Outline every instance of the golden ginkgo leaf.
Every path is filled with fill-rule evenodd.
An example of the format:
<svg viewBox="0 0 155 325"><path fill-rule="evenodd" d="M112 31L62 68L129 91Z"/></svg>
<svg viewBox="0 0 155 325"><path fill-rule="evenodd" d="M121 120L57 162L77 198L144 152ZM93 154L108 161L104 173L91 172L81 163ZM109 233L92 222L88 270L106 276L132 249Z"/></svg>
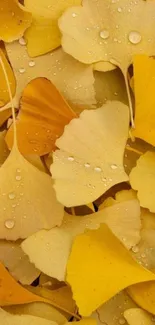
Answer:
<svg viewBox="0 0 155 325"><path fill-rule="evenodd" d="M31 264L27 256L23 251L20 246L21 242L19 241L14 242L2 240L0 240L0 260L3 264L9 271L16 280L25 285L29 285L30 284L39 276L40 272L40 271L35 268L33 264Z"/></svg>
<svg viewBox="0 0 155 325"><path fill-rule="evenodd" d="M22 37L25 30L30 26L32 19L31 13L27 12L23 6L16 0L1 0L0 7L0 40L2 40L6 42L11 42Z"/></svg>
<svg viewBox="0 0 155 325"><path fill-rule="evenodd" d="M2 131L1 133L0 131L0 166L4 163L7 158L9 154L9 151L7 146L5 140L6 131Z"/></svg>
<svg viewBox="0 0 155 325"><path fill-rule="evenodd" d="M9 59L13 68L17 84L16 91L14 99L14 103L15 107L19 107L19 101L21 96L24 89L30 81L34 79L39 77L43 77L48 79L55 84L55 85L67 101L79 112L85 108L92 108L96 103L94 85L93 67L81 63L65 53L61 48L53 52L40 57L38 57L33 60L28 55L26 46L22 45L18 41L8 44L6 44L6 48ZM6 106L10 108L10 103Z"/></svg>
<svg viewBox="0 0 155 325"><path fill-rule="evenodd" d="M2 49L0 47L0 56L2 60L5 67L7 73L10 86L11 90L12 96L14 96L16 87L16 83L14 74L12 69ZM0 65L0 107L5 105L6 103L10 101L10 98L8 93L8 89L7 89L5 80L2 68ZM0 110L0 125L2 125L5 120L10 117L11 113L11 110L6 110L2 112ZM0 24L1 27L1 22ZM0 20L1 21L1 18Z"/></svg>
<svg viewBox="0 0 155 325"><path fill-rule="evenodd" d="M87 229L97 229L101 223L106 223L114 234L120 239L125 246L129 249L140 241L140 230L141 226L140 217L140 210L138 200L130 200L102 210L96 213L91 214L82 217L69 215L65 213L63 224L58 228L54 228L48 231L43 230L36 233L26 239L21 245L23 250L28 256L32 263L43 272L62 281L65 280L66 268L67 263L71 249L73 240L75 236L83 232Z"/></svg>
<svg viewBox="0 0 155 325"><path fill-rule="evenodd" d="M153 32L155 27L154 12L154 3L151 1L145 1L141 0L130 2L128 0L112 1L111 0L105 1L99 0L95 1L91 0L84 0L80 6L69 8L62 16L59 21L59 26L63 36L62 39L62 45L65 51L80 61L88 64L100 61L109 61L119 66L124 73L126 73L128 66L132 63L133 55L138 54L155 55L155 41L153 36ZM149 22L148 29L145 28L145 22Z"/></svg>
<svg viewBox="0 0 155 325"><path fill-rule="evenodd" d="M40 229L48 229L61 224L63 216L63 206L57 202L52 182L50 176L45 173L40 171L26 160L19 152L15 145L9 156L0 169L0 216L1 214L0 223L0 238L3 239L16 240L19 238L25 238L32 234Z"/></svg>
<svg viewBox="0 0 155 325"><path fill-rule="evenodd" d="M155 279L155 275L142 267L136 262L132 258L130 254L126 249L112 233L106 224L102 224L98 230L89 230L75 238L73 243L67 266L67 273L66 280L71 286L74 298L79 309L79 313L84 316L88 316L102 304L107 301L123 289L135 283L137 285L141 282L150 281Z"/></svg>
<svg viewBox="0 0 155 325"><path fill-rule="evenodd" d="M138 308L130 308L132 309L128 309L124 312L124 316L129 325L154 325L154 321L151 315L142 309Z"/></svg>
<svg viewBox="0 0 155 325"><path fill-rule="evenodd" d="M55 182L54 186L58 200L67 207L88 204L96 199L114 185L128 180L128 177L124 170L123 163L123 158L124 150L128 135L129 116L128 107L121 103L113 101L114 102L109 102L99 109L88 111L83 111L78 119L73 119L65 128L63 135L56 141L56 145L59 149L54 152L53 157L53 163L51 166L51 172Z"/></svg>
<svg viewBox="0 0 155 325"><path fill-rule="evenodd" d="M53 151L55 148L55 143L57 138L61 136L64 130L65 125L69 123L71 119L75 118L77 114L75 114L54 85L48 80L44 78L38 78L33 80L27 85L22 94L21 102L20 103L21 107L18 115L16 125L18 141L18 146L20 151L24 154L30 154L35 153L41 156ZM6 137L6 141L9 148L13 147L13 124L8 131Z"/></svg>
<svg viewBox="0 0 155 325"><path fill-rule="evenodd" d="M57 323L53 321L45 319L40 317L28 315L13 315L9 313L2 309L0 309L0 322L4 325L32 325L30 324L37 325L57 325Z"/></svg>
<svg viewBox="0 0 155 325"><path fill-rule="evenodd" d="M44 54L60 46L61 44L61 35L60 31L58 27L58 19L66 9L72 6L81 4L81 0L66 0L68 1L59 0L55 2L55 0L40 0L38 1L24 0L25 8L32 13L33 18L32 23L30 27L26 32L24 36L27 41L27 45L29 56L33 57Z"/></svg>
<svg viewBox="0 0 155 325"><path fill-rule="evenodd" d="M132 170L129 177L130 177L130 183L133 189L137 191L137 196L139 200L142 207L148 208L151 212L155 212L154 190L155 184L155 153L150 151L148 151L140 157L137 161L137 165Z"/></svg>

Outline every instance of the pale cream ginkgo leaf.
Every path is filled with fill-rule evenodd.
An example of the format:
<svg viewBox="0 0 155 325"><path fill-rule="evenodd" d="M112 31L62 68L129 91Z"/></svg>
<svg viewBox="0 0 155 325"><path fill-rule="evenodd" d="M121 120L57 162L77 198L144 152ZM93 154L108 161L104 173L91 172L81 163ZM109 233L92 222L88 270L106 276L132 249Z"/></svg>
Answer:
<svg viewBox="0 0 155 325"><path fill-rule="evenodd" d="M58 200L67 207L87 204L95 200L114 185L128 180L128 177L124 170L123 163L123 158L125 146L128 137L129 117L128 107L122 103L115 101L107 103L100 108L95 110L83 111L77 119L73 119L65 128L63 135L56 141L56 145L59 149L54 152L53 157L53 163L51 166L51 173L55 182L54 186Z"/></svg>

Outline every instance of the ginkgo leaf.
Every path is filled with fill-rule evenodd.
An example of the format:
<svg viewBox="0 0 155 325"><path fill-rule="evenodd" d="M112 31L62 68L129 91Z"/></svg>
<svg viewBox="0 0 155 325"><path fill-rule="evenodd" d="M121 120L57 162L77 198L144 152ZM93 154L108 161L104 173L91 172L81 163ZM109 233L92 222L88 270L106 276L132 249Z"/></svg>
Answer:
<svg viewBox="0 0 155 325"><path fill-rule="evenodd" d="M106 225L102 224L100 228L96 230L89 230L85 233L77 236L74 240L71 253L67 265L67 273L66 280L71 286L74 298L79 309L79 313L84 316L88 316L102 304L107 301L123 289L135 283L138 283L155 279L155 275L142 267L132 259L131 255L126 249L112 233Z"/></svg>
<svg viewBox="0 0 155 325"><path fill-rule="evenodd" d="M152 316L145 311L139 308L130 308L132 309L128 309L124 312L124 316L127 321L129 325L154 325L154 320L153 322Z"/></svg>
<svg viewBox="0 0 155 325"><path fill-rule="evenodd" d="M97 62L93 64L93 66L94 70L99 71L105 72L114 70L115 68L116 70L116 66L109 62L99 61L101 62Z"/></svg>
<svg viewBox="0 0 155 325"><path fill-rule="evenodd" d="M59 26L63 36L62 39L62 45L65 51L70 54L81 62L89 64L100 61L109 61L119 66L124 73L126 73L128 66L132 63L133 55L138 54L155 55L155 41L153 36L153 32L155 27L154 12L154 3L151 1L146 1L138 0L135 2L129 2L128 0L112 1L111 0L105 1L99 0L95 1L91 0L83 0L82 6L69 8L62 16L59 21ZM145 28L145 22L149 22L148 29Z"/></svg>
<svg viewBox="0 0 155 325"><path fill-rule="evenodd" d="M75 118L76 114L72 110L60 94L54 85L48 80L44 78L38 78L31 81L24 90L22 94L21 104L21 108L18 115L16 125L18 140L18 146L20 151L24 154L30 154L35 153L41 156L53 151L55 148L55 142L57 138L61 136L64 130L65 125L69 123L71 119ZM9 148L11 148L13 144L13 125L9 130L6 136L6 141Z"/></svg>
<svg viewBox="0 0 155 325"><path fill-rule="evenodd" d="M2 60L6 70L8 77L10 85L12 96L14 96L16 87L16 83L13 71L4 53L0 47L0 54L1 60ZM4 77L3 71L0 65L0 107L5 105L10 100L7 87L6 88L6 83ZM6 119L11 115L10 112L10 110L6 110L8 111L0 112L0 124L2 124L1 119L5 121L4 114L6 113ZM1 17L0 20L1 22ZM1 31L1 26L0 29ZM3 2L5 2L4 0ZM3 119L2 117L3 115ZM2 22L1 23L2 25Z"/></svg>
<svg viewBox="0 0 155 325"><path fill-rule="evenodd" d="M24 36L27 41L27 45L29 56L33 57L44 54L60 46L61 44L61 35L60 31L58 27L58 19L66 9L72 6L81 4L81 0L66 0L68 1L59 0L55 2L55 0L45 0L47 1L42 0L36 1L24 0L25 8L32 13L33 20L31 26L26 32Z"/></svg>
<svg viewBox="0 0 155 325"><path fill-rule="evenodd" d="M39 317L27 315L13 315L7 312L2 309L0 309L0 320L1 324L6 325L41 325L57 325L57 323L53 321L49 320Z"/></svg>
<svg viewBox="0 0 155 325"><path fill-rule="evenodd" d="M72 304L70 303L70 299L68 304L68 300L66 301L66 297L70 295L71 298L71 292L68 288L65 293L65 297L64 299L62 295L62 291L56 294L56 290L52 292L45 297L40 295L38 295L30 291L23 287L18 283L15 280L9 273L1 263L0 264L0 280L1 284L0 289L0 306L22 305L25 304L35 302L42 302L47 303L71 315L76 316L74 313L75 308L75 304L73 304L73 300L72 299Z"/></svg>
<svg viewBox="0 0 155 325"><path fill-rule="evenodd" d="M125 291L122 291L116 295L97 309L97 311L92 314L93 318L94 316L96 320L97 318L98 325L106 324L111 325L125 324L125 320L123 314L126 309L137 307L137 306L128 295Z"/></svg>
<svg viewBox="0 0 155 325"><path fill-rule="evenodd" d="M10 118L12 114L11 109L12 108L6 108L8 109L1 110L0 113L0 127Z"/></svg>
<svg viewBox="0 0 155 325"><path fill-rule="evenodd" d="M4 310L11 313L12 314L16 314L20 315L23 314L40 317L46 319L51 320L57 323L58 325L62 325L66 323L67 321L63 314L60 313L57 309L50 305L46 303L40 302L34 302L32 303L20 305L15 306L3 307Z"/></svg>
<svg viewBox="0 0 155 325"><path fill-rule="evenodd" d="M134 136L144 140L149 143L155 146L155 115L154 111L155 99L154 89L155 85L155 63L154 59L144 55L135 56L134 61L134 80L135 98L136 102L135 119L135 128L132 132ZM145 74L145 78L143 77Z"/></svg>
<svg viewBox="0 0 155 325"><path fill-rule="evenodd" d="M63 224L58 228L54 228L48 231L43 230L27 238L21 245L22 248L29 257L30 261L35 264L35 266L45 273L52 277L59 279L61 281L65 280L66 268L67 263L70 252L72 246L72 242L76 235L83 233L87 229L97 229L101 223L106 223L117 237L121 240L124 245L129 249L140 241L140 234L139 236L141 225L139 204L137 200L133 200L128 202L124 202L108 208L106 208L98 212L83 217L70 215L65 213Z"/></svg>
<svg viewBox="0 0 155 325"><path fill-rule="evenodd" d="M35 268L33 264L31 264L27 256L23 251L20 246L21 242L20 241L12 242L1 240L0 243L0 260L3 264L9 271L16 280L25 285L31 284L39 275L40 271Z"/></svg>
<svg viewBox="0 0 155 325"><path fill-rule="evenodd" d="M128 104L127 94L126 91L124 79L122 74L120 70L118 69L113 70L115 71L109 71L104 73L100 72L94 72L95 81L94 85L96 93L97 106L99 107L106 103L106 101L111 100L115 100L123 102L124 104Z"/></svg>
<svg viewBox="0 0 155 325"><path fill-rule="evenodd" d="M3 239L16 240L19 238L25 238L32 234L40 229L48 229L61 224L63 216L63 206L57 202L52 182L50 176L40 171L26 160L19 152L15 145L7 159L0 169L0 216L1 214L0 223L0 238Z"/></svg>
<svg viewBox="0 0 155 325"><path fill-rule="evenodd" d="M0 23L1 21L0 28L0 39L6 42L11 42L22 37L23 34L26 29L30 26L32 18L30 13L26 11L22 5L16 0L1 0L0 7Z"/></svg>
<svg viewBox="0 0 155 325"><path fill-rule="evenodd" d="M130 177L130 183L133 189L137 191L137 196L139 200L142 207L148 208L151 212L155 212L154 190L155 184L155 171L154 173L155 167L155 152L152 152L148 151L140 157L137 161L137 165L132 170L129 177Z"/></svg>
<svg viewBox="0 0 155 325"><path fill-rule="evenodd" d="M115 194L115 198L111 197L109 197L103 201L104 202L100 204L98 208L100 210L104 209L103 208L117 204L121 202L132 200L133 200L137 199L137 195L135 191L131 189L129 190L124 190L120 191Z"/></svg>
<svg viewBox="0 0 155 325"><path fill-rule="evenodd" d="M0 166L4 163L7 158L9 154L9 151L6 144L5 139L6 131L2 131L1 133L0 131Z"/></svg>
<svg viewBox="0 0 155 325"><path fill-rule="evenodd" d="M89 108L93 107L96 103L94 85L93 67L91 66L85 65L77 61L70 56L63 52L61 48L53 52L40 57L38 57L33 60L29 57L27 51L26 46L20 45L19 42L14 42L10 44L6 44L6 48L9 59L13 68L16 80L17 81L16 92L14 99L14 103L15 107L19 107L19 100L21 96L22 92L28 83L32 80L39 77L44 77L48 79L55 84L55 85L67 100L71 104L75 107L78 112L85 108ZM5 107L10 107L9 104Z"/></svg>
<svg viewBox="0 0 155 325"><path fill-rule="evenodd" d="M115 184L129 180L124 170L123 163L123 156L126 140L127 142L129 120L128 107L119 102L109 102L99 109L88 111L83 111L78 119L73 119L65 128L63 135L56 141L56 146L61 150L56 150L53 155L53 163L51 166L51 170L52 176L55 181L54 186L58 200L67 207L87 204L95 200Z"/></svg>

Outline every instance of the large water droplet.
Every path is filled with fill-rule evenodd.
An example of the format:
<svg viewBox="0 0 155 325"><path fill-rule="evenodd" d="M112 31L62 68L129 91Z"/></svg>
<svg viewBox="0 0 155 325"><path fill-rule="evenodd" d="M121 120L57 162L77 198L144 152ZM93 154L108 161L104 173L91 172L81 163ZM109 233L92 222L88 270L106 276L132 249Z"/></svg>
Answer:
<svg viewBox="0 0 155 325"><path fill-rule="evenodd" d="M105 29L105 30L100 31L100 36L102 39L106 39L109 38L109 31Z"/></svg>
<svg viewBox="0 0 155 325"><path fill-rule="evenodd" d="M25 68L20 68L19 71L21 74L25 72Z"/></svg>
<svg viewBox="0 0 155 325"><path fill-rule="evenodd" d="M135 31L131 31L129 34L128 39L129 37L129 41L133 44L137 44L140 43L140 42L142 38L139 32Z"/></svg>
<svg viewBox="0 0 155 325"><path fill-rule="evenodd" d="M13 193L9 193L8 197L9 195L9 199L13 200L15 198L15 194Z"/></svg>
<svg viewBox="0 0 155 325"><path fill-rule="evenodd" d="M5 221L5 227L8 229L12 229L15 225L15 221L11 219L9 219Z"/></svg>
<svg viewBox="0 0 155 325"><path fill-rule="evenodd" d="M35 65L35 60L34 62L33 60L29 62L29 66L32 67L36 66Z"/></svg>

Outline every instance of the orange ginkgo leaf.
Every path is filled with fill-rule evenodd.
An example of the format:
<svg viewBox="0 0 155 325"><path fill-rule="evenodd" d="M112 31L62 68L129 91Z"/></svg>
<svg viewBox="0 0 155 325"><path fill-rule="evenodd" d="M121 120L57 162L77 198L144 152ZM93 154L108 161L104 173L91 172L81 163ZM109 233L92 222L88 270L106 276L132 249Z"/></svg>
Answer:
<svg viewBox="0 0 155 325"><path fill-rule="evenodd" d="M42 302L47 303L59 309L68 313L69 314L74 315L75 304L68 303L67 302L65 298L63 299L61 290L55 290L53 291L54 293L44 295L41 296L41 293L37 291L36 294L32 292L23 287L18 283L15 280L9 273L1 263L0 264L0 306L18 305L25 304L33 302ZM69 287L66 287L65 292L65 296L63 296L69 298L69 293L71 297L71 291ZM38 293L40 294L38 296L37 293Z"/></svg>
<svg viewBox="0 0 155 325"><path fill-rule="evenodd" d="M56 87L48 80L44 78L38 78L31 81L27 86L23 92L21 103L21 109L18 116L16 125L17 129L18 143L19 150L24 154L30 154L35 153L38 155L44 155L54 150L55 148L55 140L63 134L64 126L70 122L70 120L76 117L76 115L60 94ZM6 136L6 141L9 148L11 148L13 144L13 127L12 125Z"/></svg>
<svg viewBox="0 0 155 325"><path fill-rule="evenodd" d="M3 63L5 67L7 74L9 82L12 95L13 97L15 94L16 86L16 82L14 74L12 69L2 48L0 48L0 56ZM5 104L9 102L10 99L4 76L4 75L1 65L0 68L0 107L4 106ZM6 110L3 112L1 112L0 113L0 123L2 126L3 118L5 122L5 117L6 116L6 120L11 114L11 110ZM5 111L6 113L6 115L5 116L4 114Z"/></svg>

